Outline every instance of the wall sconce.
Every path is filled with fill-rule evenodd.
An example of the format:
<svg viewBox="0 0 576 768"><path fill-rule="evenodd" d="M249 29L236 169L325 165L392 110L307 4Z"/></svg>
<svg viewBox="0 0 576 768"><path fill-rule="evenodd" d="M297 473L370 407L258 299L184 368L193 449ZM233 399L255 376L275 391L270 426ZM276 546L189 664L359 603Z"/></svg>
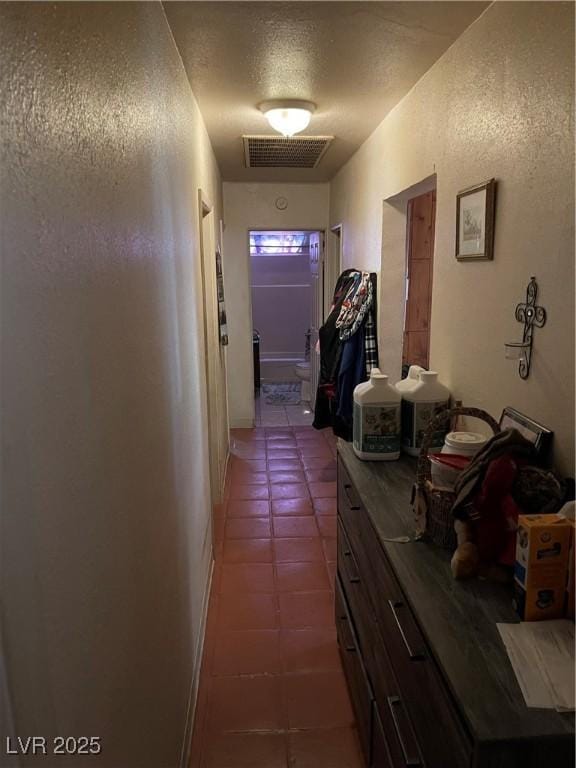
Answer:
<svg viewBox="0 0 576 768"><path fill-rule="evenodd" d="M536 278L532 276L526 290L526 302L518 304L515 311L516 320L524 324L522 342L511 342L505 343L505 355L507 359L519 360L519 374L522 379L527 379L530 371L534 327L543 327L546 322L546 310L536 304L538 289Z"/></svg>

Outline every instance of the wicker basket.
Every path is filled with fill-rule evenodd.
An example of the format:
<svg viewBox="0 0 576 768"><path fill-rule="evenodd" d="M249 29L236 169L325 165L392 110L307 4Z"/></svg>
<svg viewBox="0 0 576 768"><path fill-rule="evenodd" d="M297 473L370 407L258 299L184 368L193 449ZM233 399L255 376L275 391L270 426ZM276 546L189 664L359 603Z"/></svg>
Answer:
<svg viewBox="0 0 576 768"><path fill-rule="evenodd" d="M487 413L481 409L466 407L459 407L442 411L430 421L424 436L418 460L416 483L417 491L423 495L426 502L426 534L434 542L444 548L456 549L456 538L452 508L456 498L453 491L432 485L431 470L431 464L428 455L430 444L436 430L447 420L460 415L473 417L486 421L496 435L501 430L497 422Z"/></svg>

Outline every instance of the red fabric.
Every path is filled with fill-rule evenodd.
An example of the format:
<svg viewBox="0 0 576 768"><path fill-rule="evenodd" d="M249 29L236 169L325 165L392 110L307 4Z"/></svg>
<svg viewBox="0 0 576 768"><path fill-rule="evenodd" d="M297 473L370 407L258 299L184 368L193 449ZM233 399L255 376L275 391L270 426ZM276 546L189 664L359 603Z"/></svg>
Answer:
<svg viewBox="0 0 576 768"><path fill-rule="evenodd" d="M474 507L481 517L473 522L474 538L479 550L480 557L483 562L495 562L505 565L513 565L515 557L515 545L518 515L523 513L512 497L511 491L520 463L511 455L504 455L490 463L485 475L481 488L474 501Z"/></svg>

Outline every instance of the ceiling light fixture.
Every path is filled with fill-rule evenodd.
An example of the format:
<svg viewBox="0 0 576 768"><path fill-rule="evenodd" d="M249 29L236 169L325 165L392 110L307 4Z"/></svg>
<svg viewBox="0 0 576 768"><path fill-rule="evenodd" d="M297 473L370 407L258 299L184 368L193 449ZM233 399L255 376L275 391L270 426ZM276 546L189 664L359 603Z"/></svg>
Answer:
<svg viewBox="0 0 576 768"><path fill-rule="evenodd" d="M260 111L263 112L272 128L287 137L290 137L304 130L308 125L311 118L311 114L316 110L316 106L313 102L298 100L272 100L261 103L259 106Z"/></svg>

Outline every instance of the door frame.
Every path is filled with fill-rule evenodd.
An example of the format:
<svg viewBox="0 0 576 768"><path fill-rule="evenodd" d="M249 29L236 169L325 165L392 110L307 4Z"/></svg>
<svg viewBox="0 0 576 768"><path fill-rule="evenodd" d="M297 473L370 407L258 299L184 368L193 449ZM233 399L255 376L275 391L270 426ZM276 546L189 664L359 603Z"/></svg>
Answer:
<svg viewBox="0 0 576 768"><path fill-rule="evenodd" d="M405 271L407 251L407 212L409 199L437 188L437 177L434 173L382 201L382 237L380 275L386 275L386 280L379 280L379 292L378 319L380 360L381 367L389 373L391 380L401 379L402 363L402 355L405 320L405 298L406 290Z"/></svg>
<svg viewBox="0 0 576 768"><path fill-rule="evenodd" d="M210 488L212 505L219 503L223 500L226 465L221 466L221 457L228 453L227 446L223 445L220 427L221 405L218 401L218 379L219 373L215 358L222 360L223 353L219 336L216 278L215 250L217 244L213 205L203 190L199 187L198 194L199 233L200 257L202 283L204 332L204 367L206 376L208 441L210 472ZM211 350L217 350L217 354L211 355Z"/></svg>
<svg viewBox="0 0 576 768"><path fill-rule="evenodd" d="M253 232L297 232L310 234L317 233L321 236L323 244L320 255L321 259L320 266L323 274L324 267L326 235L326 226L314 227L282 226L267 226L261 227L256 225L252 225L246 228L246 241L248 265L248 287L249 307L250 329L250 346L252 346L253 312L252 301L252 258L250 250L250 234ZM254 392L254 384L253 367L250 368L251 380L251 391ZM323 287L320 287L320 302L323 298ZM311 339L311 359L314 352L313 344ZM254 409L253 424L256 420L256 414ZM315 392L312 392L312 398L315 398Z"/></svg>
<svg viewBox="0 0 576 768"><path fill-rule="evenodd" d="M324 293L324 321L328 317L332 304L333 293L337 280L343 269L343 224L340 222L330 227L330 233L329 242L325 248ZM332 289L327 288L332 284Z"/></svg>

